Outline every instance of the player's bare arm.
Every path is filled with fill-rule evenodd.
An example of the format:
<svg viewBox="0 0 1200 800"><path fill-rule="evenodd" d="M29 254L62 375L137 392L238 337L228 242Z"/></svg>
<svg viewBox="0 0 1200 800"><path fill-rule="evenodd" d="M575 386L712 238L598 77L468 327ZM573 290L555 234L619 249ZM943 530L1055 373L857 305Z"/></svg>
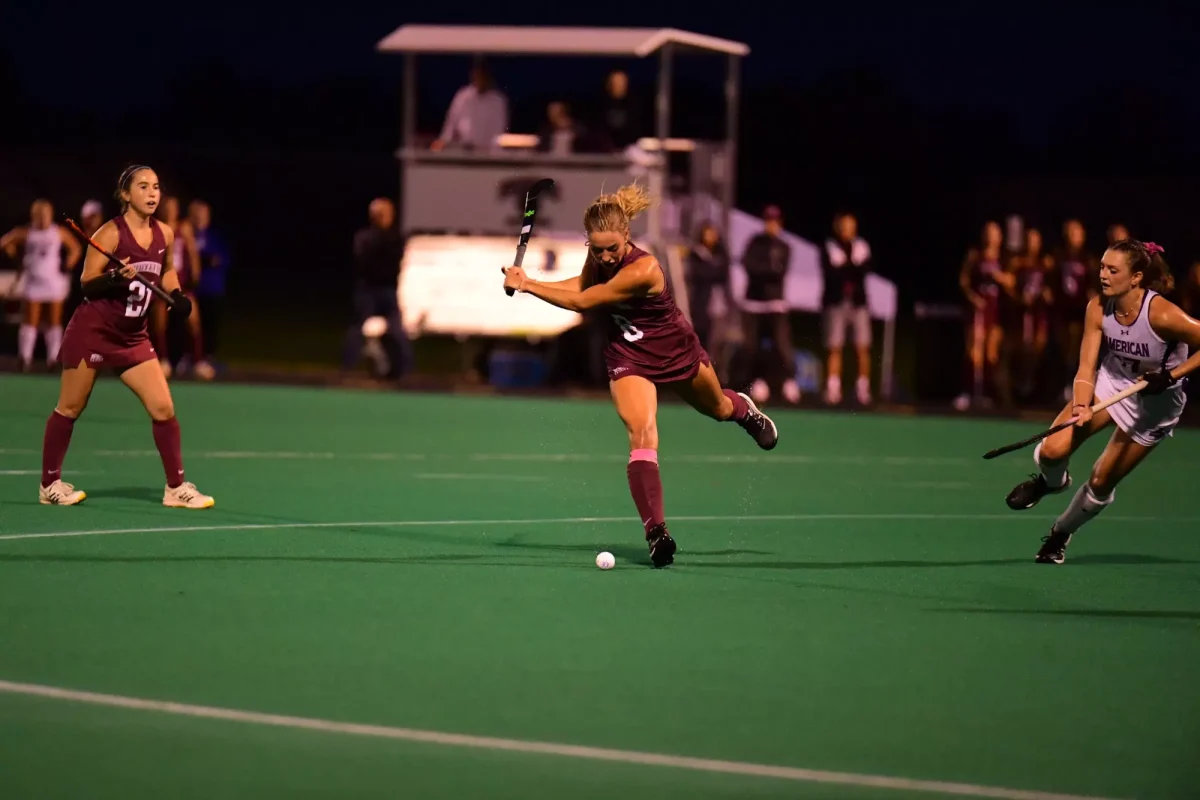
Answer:
<svg viewBox="0 0 1200 800"><path fill-rule="evenodd" d="M1186 343L1192 353L1191 357L1169 372L1171 381L1163 381L1164 386L1181 379L1200 367L1200 322L1183 311L1179 306L1160 296L1154 298L1150 305L1149 318L1152 329L1163 339L1169 342L1174 341Z"/></svg>
<svg viewBox="0 0 1200 800"><path fill-rule="evenodd" d="M195 237L195 232L191 222L185 219L180 224L180 234L183 238L184 246L188 256L193 285L198 285L201 275L201 261L197 243Z"/></svg>
<svg viewBox="0 0 1200 800"><path fill-rule="evenodd" d="M175 269L170 265L170 261L166 260L164 263L161 282L163 290L172 296L177 292L182 292L179 277ZM168 225L160 225L161 229L163 233L165 241L166 249L169 250L173 244L175 233Z"/></svg>
<svg viewBox="0 0 1200 800"><path fill-rule="evenodd" d="M1084 328L1080 349L1079 364L1073 387L1072 414L1079 416L1078 426L1083 427L1091 418L1100 348L1103 340L1102 326L1103 320L1103 308L1099 298L1092 298L1086 309Z"/></svg>
<svg viewBox="0 0 1200 800"><path fill-rule="evenodd" d="M959 282L964 295L972 305L978 308L982 308L984 304L983 298L975 292L972 286L971 281L972 262L969 256L964 262L960 271Z"/></svg>
<svg viewBox="0 0 1200 800"><path fill-rule="evenodd" d="M115 286L122 285L133 278L137 270L128 264L128 258L119 270L110 270L110 259L95 248L88 246L84 258L84 268L81 275L81 285L86 296L99 296ZM99 248L111 253L115 250L119 241L119 232L115 222L110 220L100 227L91 238Z"/></svg>
<svg viewBox="0 0 1200 800"><path fill-rule="evenodd" d="M67 251L67 255L63 267L63 272L69 272L73 270L82 256L82 249L76 237L66 229L59 227L61 241Z"/></svg>
<svg viewBox="0 0 1200 800"><path fill-rule="evenodd" d="M19 226L0 237L0 250L4 251L9 257L15 257L18 247L25 242L28 229L24 226Z"/></svg>
<svg viewBox="0 0 1200 800"><path fill-rule="evenodd" d="M601 306L610 305L656 294L662 290L663 278L656 259L647 256L623 268L608 282L595 284L581 291L572 291L533 281L525 276L519 268L513 267L506 270L505 288L511 288L530 294L558 307L572 311L581 312Z"/></svg>

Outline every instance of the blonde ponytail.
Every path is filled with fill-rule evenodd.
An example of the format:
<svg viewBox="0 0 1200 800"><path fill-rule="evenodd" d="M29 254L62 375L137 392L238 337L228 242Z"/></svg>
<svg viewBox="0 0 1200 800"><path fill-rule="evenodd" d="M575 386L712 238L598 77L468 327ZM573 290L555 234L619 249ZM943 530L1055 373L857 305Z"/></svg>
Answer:
<svg viewBox="0 0 1200 800"><path fill-rule="evenodd" d="M604 231L615 232L626 232L631 221L654 205L654 200L644 188L635 182L618 189L615 193L601 195L589 206L584 215L584 228L589 233Z"/></svg>

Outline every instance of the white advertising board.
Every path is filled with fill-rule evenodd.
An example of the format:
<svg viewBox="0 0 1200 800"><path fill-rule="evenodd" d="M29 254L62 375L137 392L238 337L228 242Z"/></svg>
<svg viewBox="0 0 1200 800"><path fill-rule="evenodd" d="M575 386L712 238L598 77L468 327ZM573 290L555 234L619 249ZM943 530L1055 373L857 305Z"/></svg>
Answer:
<svg viewBox="0 0 1200 800"><path fill-rule="evenodd" d="M426 334L539 338L556 336L582 322L581 315L558 308L526 294L506 295L501 267L512 264L518 237L505 237L421 235L408 239L398 286L399 303L406 332L413 338ZM563 280L580 274L587 254L582 235L555 238L536 234L528 245L522 264L531 278L549 281Z"/></svg>

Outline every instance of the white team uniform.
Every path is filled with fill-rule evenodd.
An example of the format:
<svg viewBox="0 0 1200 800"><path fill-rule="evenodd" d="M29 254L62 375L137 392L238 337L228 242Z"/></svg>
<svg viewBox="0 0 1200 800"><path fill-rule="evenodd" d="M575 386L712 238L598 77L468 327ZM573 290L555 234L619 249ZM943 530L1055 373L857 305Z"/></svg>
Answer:
<svg viewBox="0 0 1200 800"><path fill-rule="evenodd" d="M31 303L64 302L70 293L70 276L62 271L62 249L63 245L60 229L56 224L44 229L29 228L25 239L22 275L24 287L23 298Z"/></svg>
<svg viewBox="0 0 1200 800"><path fill-rule="evenodd" d="M1100 400L1113 395L1136 383L1142 375L1162 368L1173 369L1186 360L1189 351L1186 343L1167 343L1153 329L1148 318L1151 301L1159 293L1147 289L1136 318L1129 325L1121 325L1115 316L1113 301L1105 301L1102 324L1103 338L1101 349L1102 357L1095 388L1096 399ZM1117 427L1142 446L1152 446L1173 433L1187 402L1183 380L1170 385L1161 395L1135 394L1111 406L1107 410Z"/></svg>

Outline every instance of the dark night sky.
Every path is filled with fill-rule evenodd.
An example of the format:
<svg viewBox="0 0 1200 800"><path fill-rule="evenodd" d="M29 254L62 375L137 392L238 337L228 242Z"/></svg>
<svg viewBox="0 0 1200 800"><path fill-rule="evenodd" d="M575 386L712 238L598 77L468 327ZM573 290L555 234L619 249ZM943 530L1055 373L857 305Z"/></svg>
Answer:
<svg viewBox="0 0 1200 800"><path fill-rule="evenodd" d="M789 216L789 228L809 238L824 236L834 206L854 207L889 274L907 282L908 294L957 293L954 277L964 249L985 219L1018 211L1053 232L1068 215L1084 218L1094 237L1115 220L1169 243L1180 260L1200 258L1194 176L1200 173L1200 14L1184 2L1052 2L869 4L848 0L770 12L766 2L730 4L706 14L696 2L587 3L573 11L559 3L500 4L458 0L454 13L350 0L304 15L301 4L262 5L218 1L135 6L133 26L112 5L65 13L61 6L28 2L6 10L0 30L0 85L14 78L33 102L16 108L58 107L28 126L11 117L1 133L28 153L14 160L11 173L24 175L19 191L50 193L70 205L96 193L126 161L156 158L184 196L203 195L228 219L244 214L269 214L268 226L294 224L286 209L264 209L258 200L275 192L322 215L327 224L309 229L287 254L239 226L231 226L243 261L304 261L307 251L341 253L370 196L395 193L402 59L375 52L376 42L404 23L677 27L747 42L738 204L747 211L778 201ZM581 104L596 96L613 59L538 60L502 60L494 69L523 130L555 95ZM679 63L678 135L707 135L686 128L721 120L720 59L687 59ZM419 65L422 127L429 134L467 73L467 59L427 58ZM635 92L655 73L651 60L631 68ZM12 197L7 212L14 222L25 214L25 198ZM243 175L251 191L222 178Z"/></svg>
<svg viewBox="0 0 1200 800"><path fill-rule="evenodd" d="M913 99L932 104L995 105L1031 121L1030 108L1047 108L1065 99L1086 97L1118 82L1188 93L1200 80L1197 16L1185 3L1015 2L1003 3L882 4L851 2L800 6L783 14L744 12L754 2L706 15L692 2L587 3L574 12L557 3L526 3L520 8L471 0L456 1L454 14L430 14L398 4L356 3L319 4L320 12L304 15L294 3L287 13L248 13L249 4L218 0L205 4L160 4L136 7L143 23L133 30L111 5L64 22L56 4L23 3L6 10L1 36L29 90L54 95L60 101L125 105L157 100L170 77L211 60L222 61L238 75L284 83L301 83L332 74L384 79L399 74L399 60L374 53L374 43L404 22L673 26L745 41L753 48L744 70L749 85L776 78L806 83L828 72L858 64L882 67ZM109 52L143 65L149 97L122 92L101 93L99 81L82 79L86 74L116 76L118 67ZM451 92L461 79L461 67L439 65ZM567 76L582 75L582 66L567 68ZM72 84L79 93L61 91Z"/></svg>

